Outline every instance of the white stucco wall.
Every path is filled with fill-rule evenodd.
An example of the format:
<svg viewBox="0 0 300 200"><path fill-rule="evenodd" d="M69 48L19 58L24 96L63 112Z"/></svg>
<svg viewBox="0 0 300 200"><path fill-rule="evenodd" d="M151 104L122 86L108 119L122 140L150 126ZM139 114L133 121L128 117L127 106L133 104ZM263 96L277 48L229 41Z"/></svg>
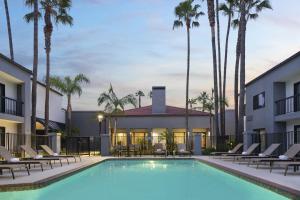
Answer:
<svg viewBox="0 0 300 200"><path fill-rule="evenodd" d="M49 119L52 121L63 123L65 123L65 113L62 109L63 96L60 95L50 90L49 111ZM37 117L39 118L43 118L44 120L45 106L45 87L39 84L37 86Z"/></svg>
<svg viewBox="0 0 300 200"><path fill-rule="evenodd" d="M286 97L289 97L294 95L294 84L300 82L300 74L298 74L295 76L288 79L290 80L286 81Z"/></svg>
<svg viewBox="0 0 300 200"><path fill-rule="evenodd" d="M11 121L1 120L0 118L0 125L1 127L5 127L6 134L7 133L16 133L18 132L17 127L17 123Z"/></svg>
<svg viewBox="0 0 300 200"><path fill-rule="evenodd" d="M294 126L299 125L300 125L300 120L290 120L292 121L287 121L286 126L287 133L288 132L294 131Z"/></svg>
<svg viewBox="0 0 300 200"><path fill-rule="evenodd" d="M0 83L5 85L5 96L13 99L17 99L17 84L11 81L10 81L3 76L0 76Z"/></svg>

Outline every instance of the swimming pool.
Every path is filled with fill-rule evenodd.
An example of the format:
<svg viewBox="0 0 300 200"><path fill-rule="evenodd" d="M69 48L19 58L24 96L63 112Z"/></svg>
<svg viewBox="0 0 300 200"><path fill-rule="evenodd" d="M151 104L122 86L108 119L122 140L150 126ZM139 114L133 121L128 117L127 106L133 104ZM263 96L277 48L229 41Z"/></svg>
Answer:
<svg viewBox="0 0 300 200"><path fill-rule="evenodd" d="M260 200L281 200L287 198L271 191L263 188L239 178L226 173L202 163L194 160L109 160L55 183L41 189L13 192L4 192L0 193L0 200L84 200L92 200L96 199L103 200L199 200L204 199L217 200L221 199L242 200Z"/></svg>

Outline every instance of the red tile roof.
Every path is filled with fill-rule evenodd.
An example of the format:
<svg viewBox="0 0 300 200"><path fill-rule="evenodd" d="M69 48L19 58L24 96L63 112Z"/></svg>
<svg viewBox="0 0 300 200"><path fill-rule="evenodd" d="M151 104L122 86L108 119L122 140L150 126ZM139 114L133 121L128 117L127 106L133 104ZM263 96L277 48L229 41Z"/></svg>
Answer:
<svg viewBox="0 0 300 200"><path fill-rule="evenodd" d="M174 107L172 106L166 106L166 113L152 113L152 106L144 106L146 107L136 108L127 110L126 109L124 114L121 115L126 116L158 116L156 115L163 116L172 116L185 115L185 108ZM194 110L189 110L189 115L192 116L208 116L209 114L210 113Z"/></svg>

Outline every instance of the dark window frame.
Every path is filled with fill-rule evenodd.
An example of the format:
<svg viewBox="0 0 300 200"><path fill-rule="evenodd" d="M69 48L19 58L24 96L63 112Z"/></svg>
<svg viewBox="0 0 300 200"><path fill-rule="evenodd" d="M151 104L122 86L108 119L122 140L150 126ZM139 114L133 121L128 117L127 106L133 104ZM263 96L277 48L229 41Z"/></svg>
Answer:
<svg viewBox="0 0 300 200"><path fill-rule="evenodd" d="M265 92L262 92L258 94L254 96L253 97L253 110L257 110L265 107L266 102L265 99ZM263 95L264 101L263 105L259 105L259 96L262 95Z"/></svg>

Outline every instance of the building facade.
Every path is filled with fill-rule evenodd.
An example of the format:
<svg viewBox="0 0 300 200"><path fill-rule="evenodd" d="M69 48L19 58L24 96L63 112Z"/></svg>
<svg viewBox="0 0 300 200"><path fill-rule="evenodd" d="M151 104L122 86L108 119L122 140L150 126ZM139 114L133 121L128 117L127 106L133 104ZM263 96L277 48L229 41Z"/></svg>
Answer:
<svg viewBox="0 0 300 200"><path fill-rule="evenodd" d="M202 142L201 146L204 148L211 144L210 138L211 134L211 129L213 120L209 113L193 110L189 110L189 126L188 131L186 134L185 125L185 109L166 105L166 94L165 87L152 87L152 105L133 109L125 110L123 114L106 116L102 123L101 130L97 118L99 111L72 111L72 126L78 128L80 136L98 136L104 133L110 135L110 140L111 148L117 145L125 146L143 143L147 143L148 147L157 143L161 143L165 144L167 135L172 135L172 140L176 143L186 143L186 137L187 133L190 138L197 133L202 133Z"/></svg>
<svg viewBox="0 0 300 200"><path fill-rule="evenodd" d="M12 61L8 58L1 54L0 55L0 130L1 136L0 141L1 145L9 145L6 143L14 143L15 141L10 141L5 137L5 133L10 133L15 134L20 133L26 135L31 135L31 71L24 67Z"/></svg>
<svg viewBox="0 0 300 200"><path fill-rule="evenodd" d="M264 147L273 141L274 142L281 142L285 149L289 147L292 144L300 142L300 51L289 58L280 63L268 71L246 84L246 121L245 126L246 133L255 133L259 135L258 138Z"/></svg>

